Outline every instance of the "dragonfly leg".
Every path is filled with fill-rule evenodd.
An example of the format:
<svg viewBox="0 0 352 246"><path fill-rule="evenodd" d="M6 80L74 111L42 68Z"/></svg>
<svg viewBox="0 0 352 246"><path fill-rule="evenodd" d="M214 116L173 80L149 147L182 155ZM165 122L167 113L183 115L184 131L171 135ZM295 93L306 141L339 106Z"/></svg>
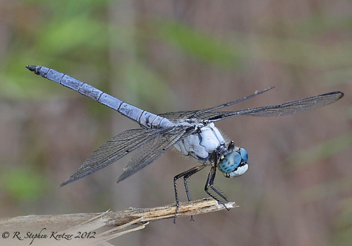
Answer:
<svg viewBox="0 0 352 246"><path fill-rule="evenodd" d="M230 141L230 142L227 149L229 150L227 151L233 151L233 150L235 146L234 141Z"/></svg>
<svg viewBox="0 0 352 246"><path fill-rule="evenodd" d="M184 181L185 190L187 195L188 201L192 201L191 200L188 188L187 179L194 174L201 170L206 166L204 165L199 165L201 166L196 166L175 176L173 182L175 194L176 208L175 210L174 223L176 223L176 219L177 213L179 206L179 202L177 190L176 182L178 179L183 177ZM193 220L193 216L191 216L191 220Z"/></svg>
<svg viewBox="0 0 352 246"><path fill-rule="evenodd" d="M205 187L205 192L214 199L220 203L229 211L229 210L226 206L224 202L220 200L212 194L210 193L209 188L209 187L224 200L227 202L228 202L227 198L219 191L213 186L214 181L216 172L216 166L212 166L207 179Z"/></svg>

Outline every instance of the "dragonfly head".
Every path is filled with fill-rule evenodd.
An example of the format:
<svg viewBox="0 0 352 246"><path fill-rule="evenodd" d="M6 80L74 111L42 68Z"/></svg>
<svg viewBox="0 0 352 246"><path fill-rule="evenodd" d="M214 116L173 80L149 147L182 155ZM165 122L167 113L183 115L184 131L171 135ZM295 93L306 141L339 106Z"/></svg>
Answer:
<svg viewBox="0 0 352 246"><path fill-rule="evenodd" d="M244 148L240 148L236 151L230 152L227 155L223 156L218 165L219 170L228 178L233 178L237 176L243 175L248 169L248 165L247 163L248 159L248 155L246 150Z"/></svg>

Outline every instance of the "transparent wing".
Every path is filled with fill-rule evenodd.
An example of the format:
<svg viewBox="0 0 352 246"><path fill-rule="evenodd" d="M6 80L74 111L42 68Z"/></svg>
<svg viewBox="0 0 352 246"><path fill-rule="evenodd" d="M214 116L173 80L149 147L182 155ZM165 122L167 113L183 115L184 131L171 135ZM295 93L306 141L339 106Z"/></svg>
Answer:
<svg viewBox="0 0 352 246"><path fill-rule="evenodd" d="M270 90L274 88L275 87L270 87L261 91L256 91L255 93L245 97L227 103L221 104L217 106L206 109L200 110L193 116L196 118L198 118L203 115L207 113L208 113L219 110L219 109L233 105L251 98L255 96L259 95Z"/></svg>
<svg viewBox="0 0 352 246"><path fill-rule="evenodd" d="M158 114L160 116L168 119L175 122L176 121L180 119L188 119L193 117L190 117L200 110L195 110L193 111L184 111L170 112Z"/></svg>
<svg viewBox="0 0 352 246"><path fill-rule="evenodd" d="M214 121L218 121L221 120L238 115L245 115L261 117L269 117L290 115L321 107L332 103L338 100L343 97L344 93L338 91L328 93L310 97L288 102L281 104L262 107L246 109L237 111L208 112L205 113L200 116L199 119Z"/></svg>
<svg viewBox="0 0 352 246"><path fill-rule="evenodd" d="M159 135L147 144L143 145L133 157L118 179L117 183L127 178L138 171L145 167L159 157L166 151L170 148L175 144L176 144L178 140L187 136L194 131L190 131L191 128L187 129L180 127L176 127L172 130L162 135Z"/></svg>
<svg viewBox="0 0 352 246"><path fill-rule="evenodd" d="M129 153L134 150L151 141L156 138L166 130L164 129L149 129L144 128L140 129L134 129L128 130L117 135L102 145L96 150L90 154L90 155L84 162L78 170L68 179L60 185L60 187L90 174L111 164Z"/></svg>
<svg viewBox="0 0 352 246"><path fill-rule="evenodd" d="M201 110L187 111L170 112L161 114L158 115L166 118L168 118L166 119L177 121L175 120L181 119L200 118L203 115L220 109L226 107L233 105L251 98L257 95L259 95L270 90L274 88L275 87L271 87L264 90L255 92L254 94L227 103L221 104L217 106Z"/></svg>

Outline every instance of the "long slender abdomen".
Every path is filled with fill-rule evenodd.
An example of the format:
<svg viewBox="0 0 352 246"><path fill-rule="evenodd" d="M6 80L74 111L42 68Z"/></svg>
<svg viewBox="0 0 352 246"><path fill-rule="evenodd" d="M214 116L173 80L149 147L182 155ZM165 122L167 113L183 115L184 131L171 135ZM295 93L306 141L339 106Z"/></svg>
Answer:
<svg viewBox="0 0 352 246"><path fill-rule="evenodd" d="M49 68L40 66L27 66L28 70L35 72L35 74L40 75L45 78L58 83L71 89L76 91L117 111L123 115L140 124L145 127L152 128L160 128L167 127L173 125L170 121L165 118L156 115L136 107L120 100L88 84L78 80L70 76Z"/></svg>

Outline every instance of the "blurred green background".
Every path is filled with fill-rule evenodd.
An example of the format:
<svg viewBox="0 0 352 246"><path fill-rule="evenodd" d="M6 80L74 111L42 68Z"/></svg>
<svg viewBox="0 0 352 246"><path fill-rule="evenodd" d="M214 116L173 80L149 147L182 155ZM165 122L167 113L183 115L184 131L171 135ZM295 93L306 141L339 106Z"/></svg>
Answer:
<svg viewBox="0 0 352 246"><path fill-rule="evenodd" d="M112 243L123 245L352 245L352 128L351 124L352 32L352 2L347 0L325 1L306 0L270 1L190 1L181 0L109 1L79 0L43 1L39 0L19 1L1 0L0 6L0 218L32 214L56 214L121 210L131 207L153 207L172 203L174 199L172 180L175 175L197 164L194 160L185 158L175 151L170 151L146 168L117 185L117 179L130 156L92 175L59 189L58 185L74 173L89 154L114 135L138 125L94 101L27 71L25 65L43 65L73 76L132 104L155 113L206 108L242 97L271 86L277 86L274 90L229 109L237 109L274 104L336 90L342 90L346 95L341 101L323 108L293 116L274 118L237 117L218 123L221 130L239 146L246 148L249 154L250 169L244 176L229 180L218 174L216 184L227 196L230 201L235 201L240 207L234 210L196 216L194 222L189 222L189 218L179 218L176 225L169 220L152 223L145 229L119 238ZM190 181L192 199L207 197L203 190L207 174L207 169L192 177ZM186 200L179 183L181 199Z"/></svg>

